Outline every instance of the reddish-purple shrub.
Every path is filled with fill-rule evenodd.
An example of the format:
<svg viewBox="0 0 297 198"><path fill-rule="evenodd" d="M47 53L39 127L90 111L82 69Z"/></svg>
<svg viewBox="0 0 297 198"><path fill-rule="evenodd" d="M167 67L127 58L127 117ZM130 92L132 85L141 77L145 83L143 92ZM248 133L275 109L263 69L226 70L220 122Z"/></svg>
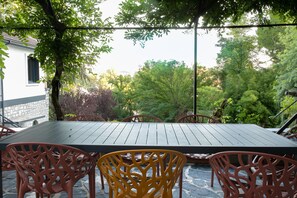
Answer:
<svg viewBox="0 0 297 198"><path fill-rule="evenodd" d="M92 91L86 92L79 91L75 93L71 92L65 93L60 96L60 103L62 110L65 115L67 114L84 115L100 115L106 120L111 120L115 119L115 114L113 110L114 107L116 103L113 99L111 90L97 89L93 89Z"/></svg>

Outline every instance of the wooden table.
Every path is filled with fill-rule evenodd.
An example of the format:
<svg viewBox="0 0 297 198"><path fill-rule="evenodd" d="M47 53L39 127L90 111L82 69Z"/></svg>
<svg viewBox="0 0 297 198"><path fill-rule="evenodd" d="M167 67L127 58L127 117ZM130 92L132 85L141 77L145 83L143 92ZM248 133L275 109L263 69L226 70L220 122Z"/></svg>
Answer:
<svg viewBox="0 0 297 198"><path fill-rule="evenodd" d="M18 142L43 142L70 145L82 149L86 151L107 152L126 149L139 149L152 148L171 149L186 153L212 153L229 150L254 151L265 152L279 154L288 154L297 153L297 144L285 138L270 131L253 124L203 124L181 123L133 123L111 122L101 122L49 121L26 129L14 135L4 138L0 142L0 150L4 150L9 143ZM0 182L0 192L2 188L2 179Z"/></svg>

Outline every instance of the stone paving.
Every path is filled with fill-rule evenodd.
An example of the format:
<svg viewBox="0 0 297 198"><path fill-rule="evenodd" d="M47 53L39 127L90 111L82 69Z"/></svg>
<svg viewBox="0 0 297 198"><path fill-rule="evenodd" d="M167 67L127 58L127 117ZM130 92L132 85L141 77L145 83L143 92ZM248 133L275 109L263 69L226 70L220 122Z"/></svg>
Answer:
<svg viewBox="0 0 297 198"><path fill-rule="evenodd" d="M184 167L183 186L183 198L219 198L223 197L223 193L218 183L215 177L214 188L210 187L210 183L211 171L210 167L206 165L198 165L188 164ZM4 198L17 198L16 192L15 181L15 171L3 171L3 182ZM88 176L78 181L74 189L74 198L88 198ZM100 177L99 172L100 171L96 170L96 198L108 198L108 186L105 181L105 191L99 190L100 183ZM179 188L177 183L173 190L174 198L178 198L179 192ZM53 195L52 198L66 198L68 194L64 193L58 193L60 194ZM28 198L35 198L35 193L27 193L25 197Z"/></svg>

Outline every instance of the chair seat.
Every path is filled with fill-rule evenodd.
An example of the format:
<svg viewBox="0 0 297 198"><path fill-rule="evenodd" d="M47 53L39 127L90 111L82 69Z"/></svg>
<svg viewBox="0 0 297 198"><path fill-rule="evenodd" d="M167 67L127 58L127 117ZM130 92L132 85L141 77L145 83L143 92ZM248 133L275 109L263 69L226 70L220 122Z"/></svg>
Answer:
<svg viewBox="0 0 297 198"><path fill-rule="evenodd" d="M135 161L138 162L142 160L142 156L141 154L137 154L133 156L132 155L131 153L128 153L121 155L122 159L126 162L128 162L132 163L133 159L132 161L133 157ZM149 154L145 154L144 157L146 159L147 159L151 156ZM158 156L153 156L153 159L157 159Z"/></svg>
<svg viewBox="0 0 297 198"><path fill-rule="evenodd" d="M207 154L207 153L200 154L194 153L195 154L190 153L186 153L185 156L190 159L204 160L208 160L208 159L211 154Z"/></svg>

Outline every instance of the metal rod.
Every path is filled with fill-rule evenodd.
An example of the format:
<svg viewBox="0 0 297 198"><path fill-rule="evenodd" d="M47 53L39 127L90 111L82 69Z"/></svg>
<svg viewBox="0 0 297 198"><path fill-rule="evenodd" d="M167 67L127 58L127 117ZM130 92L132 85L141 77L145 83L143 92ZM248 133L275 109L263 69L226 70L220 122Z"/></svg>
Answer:
<svg viewBox="0 0 297 198"><path fill-rule="evenodd" d="M274 116L272 117L273 119L277 117L289 108L294 104L297 102L297 100L296 100L284 109L278 113Z"/></svg>
<svg viewBox="0 0 297 198"><path fill-rule="evenodd" d="M160 26L152 27L148 26L144 27L108 27L102 26L104 27L92 26L76 26L78 27L68 26L70 27L66 27L66 29L81 30L136 30L141 29L139 30L144 30L169 29L191 29L194 27L190 26L182 26L168 27ZM213 26L205 26L195 27L198 29L210 29L237 28L243 28L264 27L271 27L292 26L297 26L297 23L285 24L287 23L282 23L278 24L254 24L256 25L251 24L243 25L239 25ZM53 29L53 27L47 26L34 26L30 27L20 26L8 27L4 26L0 26L0 29L5 29L12 30L10 29L24 30L28 30L49 29Z"/></svg>
<svg viewBox="0 0 297 198"><path fill-rule="evenodd" d="M194 77L193 82L193 111L194 115L197 114L197 32L198 22L198 18L195 22L194 27L194 63L193 74L194 72L193 79Z"/></svg>

